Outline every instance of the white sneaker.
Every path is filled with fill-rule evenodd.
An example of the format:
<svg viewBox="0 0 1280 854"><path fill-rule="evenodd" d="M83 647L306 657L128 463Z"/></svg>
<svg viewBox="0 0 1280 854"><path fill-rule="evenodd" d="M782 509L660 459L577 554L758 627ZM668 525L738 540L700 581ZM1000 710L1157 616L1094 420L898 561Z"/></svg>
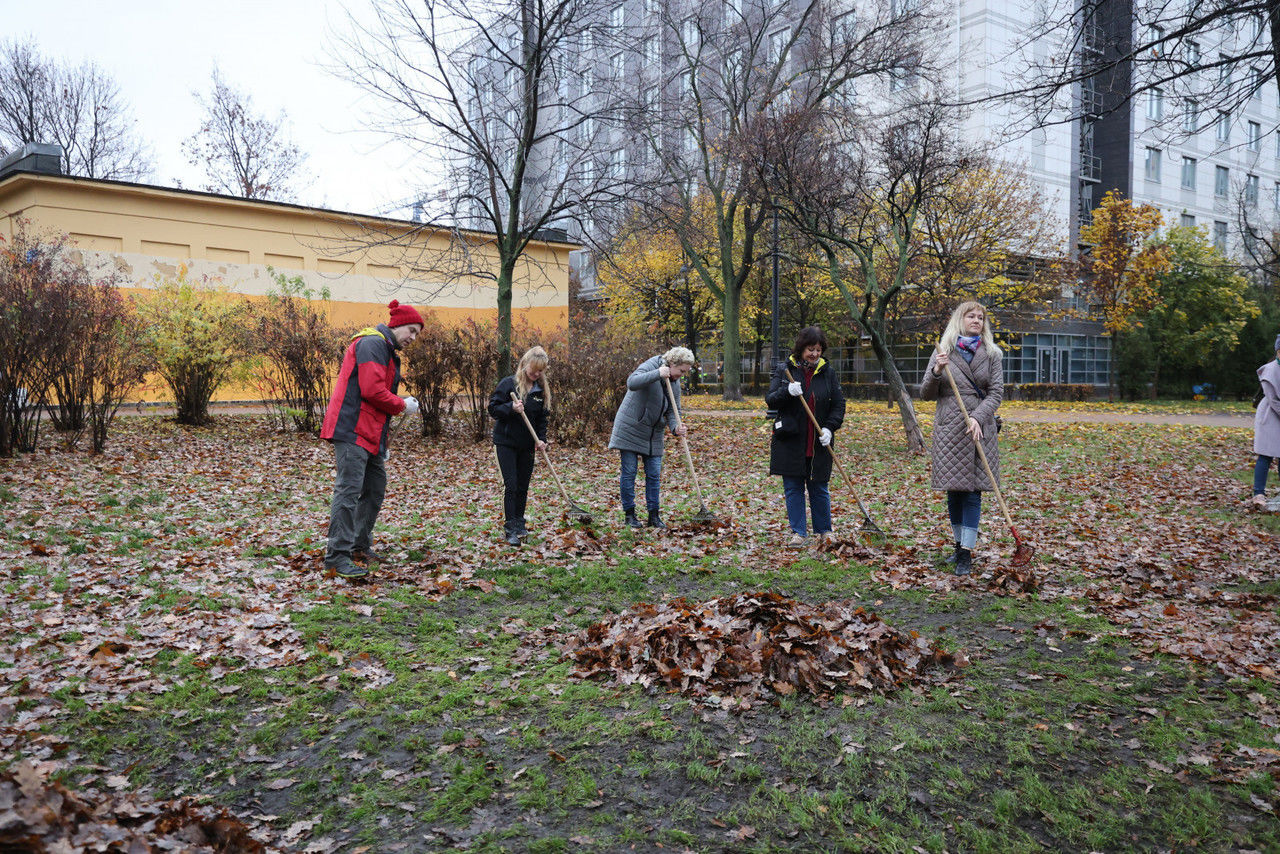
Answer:
<svg viewBox="0 0 1280 854"><path fill-rule="evenodd" d="M793 533L789 541L789 545L793 547L798 547L804 545L805 539L803 536Z"/></svg>

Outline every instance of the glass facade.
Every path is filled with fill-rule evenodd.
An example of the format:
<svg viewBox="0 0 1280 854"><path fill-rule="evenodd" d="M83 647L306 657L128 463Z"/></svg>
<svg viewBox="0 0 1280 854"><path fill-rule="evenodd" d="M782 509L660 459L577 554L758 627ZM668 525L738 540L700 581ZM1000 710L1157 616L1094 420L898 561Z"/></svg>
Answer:
<svg viewBox="0 0 1280 854"><path fill-rule="evenodd" d="M1084 384L1106 387L1110 361L1110 339L1099 335L1051 332L1003 334L998 340L1004 352L1005 384L1041 383ZM824 356L835 365L843 384L885 383L885 377L870 346L864 341L861 346L845 348L833 345ZM910 386L916 386L922 381L932 350L932 345L902 345L894 349L896 361L905 382ZM747 389L767 386L772 371L765 346L762 360L758 364L752 352L744 352L742 360L742 382ZM713 377L716 355L712 347L704 347L700 349L704 377Z"/></svg>

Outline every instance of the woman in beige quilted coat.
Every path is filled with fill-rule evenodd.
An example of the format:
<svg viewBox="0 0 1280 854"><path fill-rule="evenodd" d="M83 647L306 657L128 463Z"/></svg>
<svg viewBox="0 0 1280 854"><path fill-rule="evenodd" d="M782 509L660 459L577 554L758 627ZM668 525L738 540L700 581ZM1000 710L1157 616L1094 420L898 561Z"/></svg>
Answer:
<svg viewBox="0 0 1280 854"><path fill-rule="evenodd" d="M976 544L981 512L981 492L993 488L981 463L976 444L981 442L995 477L1000 476L996 413L1003 396L1002 352L994 343L985 308L980 303L969 301L960 304L953 313L925 372L921 387L921 398L937 401L931 449L933 487L947 491L948 512L955 539L954 563L956 575L968 575L972 566L972 551ZM970 416L966 422L945 374L948 365Z"/></svg>

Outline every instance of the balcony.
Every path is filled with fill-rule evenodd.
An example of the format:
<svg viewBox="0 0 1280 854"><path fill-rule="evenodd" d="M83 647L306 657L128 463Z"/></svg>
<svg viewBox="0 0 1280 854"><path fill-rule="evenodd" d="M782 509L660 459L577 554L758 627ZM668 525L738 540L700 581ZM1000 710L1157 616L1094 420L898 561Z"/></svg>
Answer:
<svg viewBox="0 0 1280 854"><path fill-rule="evenodd" d="M1100 58L1104 52L1103 31L1100 25L1095 21L1089 21L1082 26L1080 43L1082 55L1093 59Z"/></svg>
<svg viewBox="0 0 1280 854"><path fill-rule="evenodd" d="M1085 152L1081 152L1080 159L1080 180L1092 183L1099 183L1101 179L1102 160L1099 156Z"/></svg>
<svg viewBox="0 0 1280 854"><path fill-rule="evenodd" d="M1104 100L1103 93L1099 91L1091 81L1087 81L1081 84L1080 96L1081 110L1082 114L1094 117L1100 116L1104 110Z"/></svg>

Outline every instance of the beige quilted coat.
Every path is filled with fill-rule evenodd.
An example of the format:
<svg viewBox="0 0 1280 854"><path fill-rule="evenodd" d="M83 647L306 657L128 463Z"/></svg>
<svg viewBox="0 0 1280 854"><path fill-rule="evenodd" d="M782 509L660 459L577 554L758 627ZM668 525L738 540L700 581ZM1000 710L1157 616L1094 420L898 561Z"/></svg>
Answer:
<svg viewBox="0 0 1280 854"><path fill-rule="evenodd" d="M932 438L932 487L943 490L988 491L992 488L972 439L966 431L965 422L945 373L940 376L933 375L936 353L931 358L921 386L922 400L938 400ZM953 349L950 362L951 370L970 415L979 421L983 435L983 447L996 478L1001 478L995 416L1003 394L1002 356L991 348L982 346L969 364ZM976 390L986 392L982 400Z"/></svg>

